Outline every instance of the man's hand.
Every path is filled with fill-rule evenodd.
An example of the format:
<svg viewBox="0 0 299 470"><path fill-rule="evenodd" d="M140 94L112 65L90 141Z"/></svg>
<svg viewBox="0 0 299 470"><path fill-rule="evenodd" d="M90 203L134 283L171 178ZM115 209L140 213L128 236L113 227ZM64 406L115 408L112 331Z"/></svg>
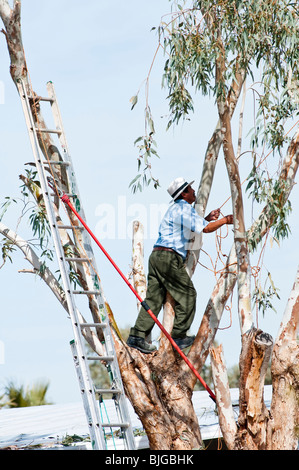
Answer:
<svg viewBox="0 0 299 470"><path fill-rule="evenodd" d="M217 230L221 227L226 224L233 224L233 215L228 215L218 220L217 220L219 216L219 209L216 210L211 212L206 218L206 220L210 222L209 223L203 230L204 233L211 233Z"/></svg>
<svg viewBox="0 0 299 470"><path fill-rule="evenodd" d="M220 213L220 209L216 209L216 210L211 211L205 218L208 222L217 220L219 217Z"/></svg>

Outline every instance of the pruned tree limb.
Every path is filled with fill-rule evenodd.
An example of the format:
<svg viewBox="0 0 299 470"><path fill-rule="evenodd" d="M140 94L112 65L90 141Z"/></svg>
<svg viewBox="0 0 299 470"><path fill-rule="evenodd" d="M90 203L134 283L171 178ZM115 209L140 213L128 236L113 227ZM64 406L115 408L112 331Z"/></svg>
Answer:
<svg viewBox="0 0 299 470"><path fill-rule="evenodd" d="M134 221L133 224L132 250L132 259L133 267L132 265L133 280L133 284L135 289L143 300L146 295L146 279L144 267L144 229L142 224L138 221ZM140 303L137 299L137 308L139 311Z"/></svg>
<svg viewBox="0 0 299 470"><path fill-rule="evenodd" d="M275 343L273 351L271 369L272 374L273 396L271 406L271 412L272 420L269 427L269 447L273 450L296 450L298 447L298 434L296 434L299 424L299 349L298 342L299 320L299 267L298 265L295 281L291 292L288 301Z"/></svg>
<svg viewBox="0 0 299 470"><path fill-rule="evenodd" d="M0 233L6 238L12 242L14 246L15 246L21 250L25 256L25 258L33 267L33 271L41 277L51 290L66 311L68 311L67 305L64 292L61 286L55 277L50 270L46 267L44 268L42 263L37 255L34 251L30 246L28 242L24 240L18 235L4 224L0 221Z"/></svg>
<svg viewBox="0 0 299 470"><path fill-rule="evenodd" d="M270 417L269 413L264 402L264 381L273 346L273 340L271 336L253 327L247 334L243 336L242 349L240 360L240 382L239 387L240 395L238 427L238 433L236 439L236 449L261 450L266 449L267 441L267 430Z"/></svg>
<svg viewBox="0 0 299 470"><path fill-rule="evenodd" d="M237 430L237 426L232 405L229 387L227 372L222 346L216 347L218 348L210 347L210 353L212 372L215 392L219 417L219 422L223 437L228 449L233 451Z"/></svg>
<svg viewBox="0 0 299 470"><path fill-rule="evenodd" d="M64 309L68 312L68 309L64 291L54 275L49 268L44 266L35 252L31 247L28 242L23 239L0 221L0 233L6 238L12 242L14 246L21 250L25 256L25 259L31 264L33 268L32 272L39 276L47 285L53 293ZM101 343L93 331L89 328L85 328L83 331L83 335L93 350L100 355L106 354ZM78 312L81 318L82 323L86 323L86 322L80 312Z"/></svg>

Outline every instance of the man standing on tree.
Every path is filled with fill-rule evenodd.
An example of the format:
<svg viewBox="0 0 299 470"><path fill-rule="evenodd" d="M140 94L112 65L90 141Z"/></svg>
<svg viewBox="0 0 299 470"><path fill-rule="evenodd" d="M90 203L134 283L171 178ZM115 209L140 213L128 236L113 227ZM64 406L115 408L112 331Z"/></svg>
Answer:
<svg viewBox="0 0 299 470"><path fill-rule="evenodd" d="M170 184L168 191L174 202L167 211L159 227L159 235L149 259L148 280L146 297L145 302L157 317L165 300L166 291L172 296L175 302L175 316L172 334L174 340L181 350L193 344L195 336L186 336L194 318L196 307L196 291L192 281L185 268L184 263L192 234L209 233L213 232L225 224L233 224L233 216L229 215L219 220L220 209L213 210L205 219L199 216L191 204L195 202L196 198L195 192L191 185L194 181L188 183L181 177L176 179ZM127 341L128 346L135 348L144 353L153 353L157 348L144 339L150 334L155 322L142 306L134 326L130 331L130 335Z"/></svg>

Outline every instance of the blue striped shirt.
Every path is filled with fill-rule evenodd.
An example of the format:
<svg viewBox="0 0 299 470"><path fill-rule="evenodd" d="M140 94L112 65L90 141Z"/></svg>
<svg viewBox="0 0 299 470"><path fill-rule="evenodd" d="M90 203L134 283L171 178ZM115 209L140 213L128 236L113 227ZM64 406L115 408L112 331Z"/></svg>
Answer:
<svg viewBox="0 0 299 470"><path fill-rule="evenodd" d="M192 236L192 232L200 234L204 228L208 223L206 220L199 216L191 204L182 199L180 199L172 204L167 211L160 225L158 238L154 246L161 246L171 248L179 254L185 259L188 251L190 248L189 244Z"/></svg>

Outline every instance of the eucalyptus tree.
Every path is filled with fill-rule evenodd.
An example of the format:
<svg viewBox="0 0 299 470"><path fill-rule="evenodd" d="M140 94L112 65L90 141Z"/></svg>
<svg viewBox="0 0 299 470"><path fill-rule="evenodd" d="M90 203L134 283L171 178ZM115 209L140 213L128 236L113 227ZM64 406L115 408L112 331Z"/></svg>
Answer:
<svg viewBox="0 0 299 470"><path fill-rule="evenodd" d="M298 297L298 274L276 340L254 326L251 304L252 296L250 258L251 251L258 249L263 238L272 230L278 240L288 234L287 215L291 208L288 198L296 176L299 158L299 126L290 140L285 137L285 123L296 114L298 107L298 50L299 36L298 12L294 4L285 0L263 2L256 0L245 2L234 0L174 2L171 15L163 18L157 29L159 42L157 52L164 50L166 57L162 84L168 89L169 117L168 128L191 116L196 106L196 92L211 96L218 113L218 121L208 142L195 206L200 214L204 214L212 187L215 168L222 148L230 184L231 198L234 216L234 242L225 266L218 278L206 308L195 340L187 356L197 370L201 370L210 351L212 362L215 392L219 419L224 438L229 449L293 449L297 447L298 411L298 346L296 341L299 320ZM202 437L191 399L196 377L162 334L158 352L146 356L136 350L128 348L121 336L107 301L116 350L126 393L142 423L152 449L203 449ZM241 150L235 149L232 137L232 118L244 87L257 71L259 76L257 110L258 124L252 132L252 170L248 180L248 194L261 204L261 212L251 227L245 227L244 196L238 162ZM240 358L240 395L238 424L233 415L222 350L212 346L225 305L235 286L238 293L238 311L242 342ZM0 11L11 61L10 73L15 83L20 77L29 88L28 72L22 44L19 0L11 8L7 0L0 0ZM138 172L131 185L134 190L141 186L140 181L149 182L149 174L155 186L159 184L157 178L152 178L152 156L156 155L154 123L148 103L145 111L146 133L135 141L139 149ZM41 266L31 247L2 223L1 231L9 241L3 253L6 257L10 257L12 246L26 251L28 260L49 286L66 309L63 290L48 268ZM144 294L145 288L142 246L136 239L140 233L140 227L137 223L133 249L134 277L136 288ZM33 197L38 209L39 224L47 219L36 178L28 174L23 177L24 186ZM259 154L259 146L271 150L277 159L277 171L276 178L263 174ZM271 359L272 364L273 398L270 411L266 409L263 398L263 388L267 366ZM194 245L190 247L186 268L191 277L195 270L200 251L198 240L194 240ZM164 308L164 326L171 333L174 313L172 300L168 295ZM75 282L88 283L88 277L78 266L74 266ZM50 136L46 136L46 151L59 160L59 153L50 140ZM87 337L91 347L101 356L100 337ZM37 121L44 123L37 97L32 103ZM55 176L63 188L67 189L65 175L60 173ZM97 319L96 306L91 297L89 307ZM80 249L66 238L65 245L75 250ZM265 296L259 297L256 292L256 301L268 303ZM132 100L132 108L137 104L137 94ZM38 236L38 226L34 225Z"/></svg>
<svg viewBox="0 0 299 470"><path fill-rule="evenodd" d="M262 388L267 364L270 359L274 340L269 335L258 330L253 326L250 252L258 249L262 238L271 230L277 240L287 237L289 230L287 219L291 206L288 199L298 167L298 127L291 141L286 137L286 125L298 112L298 10L295 4L288 1L251 2L233 1L172 2L175 8L171 15L166 15L157 29L160 47L164 50L166 58L162 84L168 89L169 115L168 127L178 124L182 119L191 119L200 93L214 98L219 119L214 132L208 143L195 207L202 216L208 201L220 148L222 147L229 179L234 220L234 242L225 270L220 276L207 308L194 345L188 355L201 367L218 328L224 305L236 283L238 294L238 310L242 340L242 350L240 360L240 408L239 427L231 426L226 421L233 423L232 412L229 419L221 419L222 423L226 422L226 433L230 448L271 448L272 430L285 425L274 425L263 403ZM248 155L252 155L252 170L248 178L247 191L256 202L264 204L264 208L254 224L247 230L245 224L243 195L239 166L240 148L234 146L232 135L232 117L242 89L246 89L249 79L253 82L251 86L258 95L256 117L256 122ZM292 333L292 349L297 360L288 362L293 375L288 381L294 388L289 405L292 412L292 432L288 421L289 438L282 445L297 447L296 425L299 415L294 411L298 398L298 348L296 340L298 328L298 312L294 306L292 322L288 324ZM149 105L147 103L146 116L149 132L137 141L139 148L139 173L133 182L135 189L141 177L147 182L147 173L152 171L152 161L155 132ZM278 174L272 178L262 168L262 162L265 158L266 149L276 157ZM195 240L186 267L191 276L194 272L199 253ZM215 370L216 391L224 388L219 382L221 374L216 374L217 363L221 369L222 359L214 352L212 356ZM277 381L273 390L277 393L279 363L272 357L272 372ZM266 303L267 293L258 291L253 294L261 306ZM136 97L131 100L134 105L138 102ZM224 404L224 395L218 399ZM274 287L269 294L277 293ZM251 389L255 390L255 394L248 393ZM251 416L254 407L256 416ZM260 358L257 365L256 354Z"/></svg>

